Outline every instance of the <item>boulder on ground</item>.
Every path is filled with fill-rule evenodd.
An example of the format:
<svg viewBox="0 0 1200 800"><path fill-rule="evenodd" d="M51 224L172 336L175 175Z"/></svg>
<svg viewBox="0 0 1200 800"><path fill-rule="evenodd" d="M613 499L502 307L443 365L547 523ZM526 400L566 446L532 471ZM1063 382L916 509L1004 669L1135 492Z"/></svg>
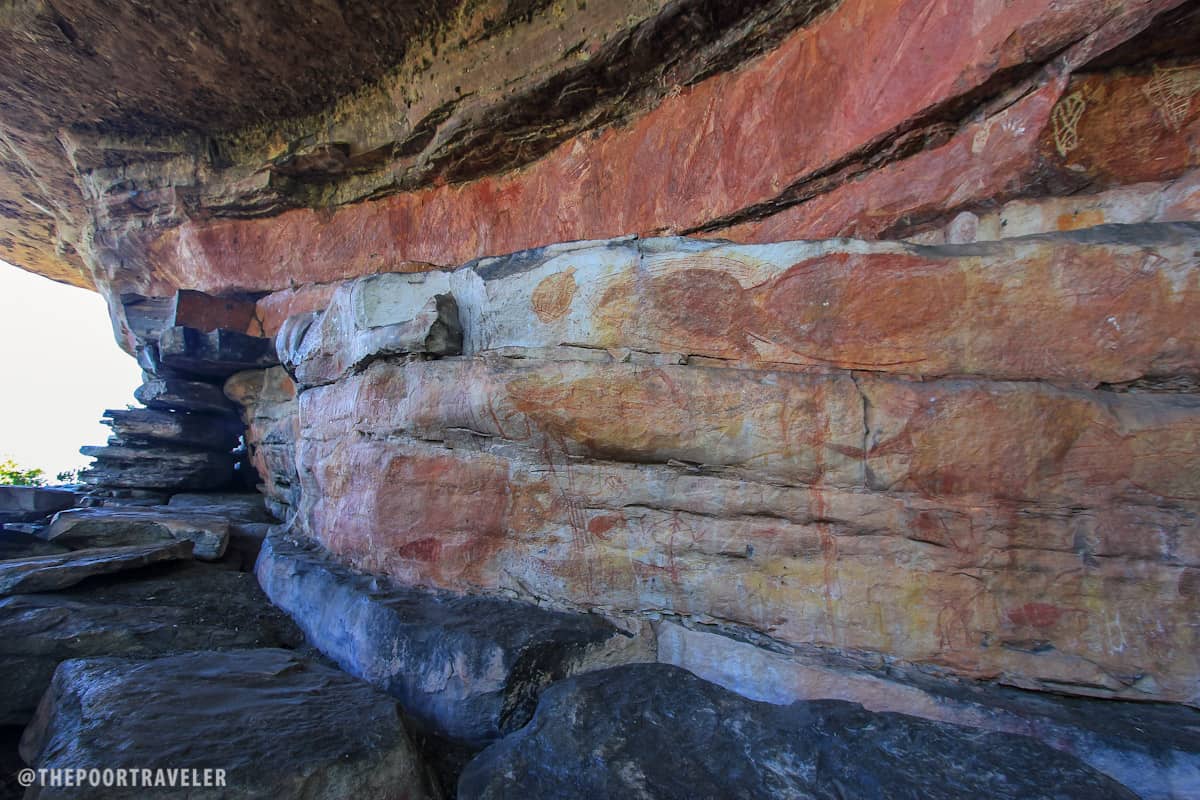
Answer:
<svg viewBox="0 0 1200 800"><path fill-rule="evenodd" d="M56 512L73 506L77 499L76 493L70 490L44 487L0 485L0 524L28 522L39 520Z"/></svg>
<svg viewBox="0 0 1200 800"><path fill-rule="evenodd" d="M42 536L45 540L74 549L145 545L185 540L194 543L193 557L203 560L218 560L224 555L230 536L230 523L226 517L182 510L173 512L170 508L131 509L87 508L64 511L56 515Z"/></svg>
<svg viewBox="0 0 1200 800"><path fill-rule="evenodd" d="M889 798L1023 800L1073 798L1134 800L1137 795L1078 760L1029 737L987 732L891 713L872 713L855 704L828 699L783 706L749 700L673 666L642 664L594 672L558 683L545 690L530 725L489 747L466 767L457 788L460 800L520 797L524 800L570 797L607 798L766 798L789 797L885 800Z"/></svg>
<svg viewBox="0 0 1200 800"><path fill-rule="evenodd" d="M224 770L224 786L189 788L184 795L193 800L233 797L267 800L344 800L348 798L390 798L414 800L431 796L425 769L407 733L394 699L332 668L282 649L226 652L194 652L147 661L107 658L70 660L61 665L20 745L25 762L44 769L169 768ZM32 787L26 800L57 798L178 798L179 788L66 788Z"/></svg>
<svg viewBox="0 0 1200 800"><path fill-rule="evenodd" d="M64 591L0 597L0 673L6 677L0 685L0 725L28 723L58 664L67 659L95 656L149 657L184 651L266 647L299 647L304 637L286 615L268 603L252 575L186 561L165 564L138 573L95 578Z"/></svg>
<svg viewBox="0 0 1200 800"><path fill-rule="evenodd" d="M74 585L90 577L133 569L165 561L191 558L192 541L174 541L145 545L77 550L62 554L39 556L0 562L0 597L21 593L54 591Z"/></svg>
<svg viewBox="0 0 1200 800"><path fill-rule="evenodd" d="M531 716L539 693L548 683L583 670L648 658L639 639L625 634L597 615L558 612L525 603L496 598L468 597L390 586L332 561L323 552L275 533L267 537L255 570L270 600L290 614L315 646L344 668L393 694L426 731L476 749L523 725Z"/></svg>

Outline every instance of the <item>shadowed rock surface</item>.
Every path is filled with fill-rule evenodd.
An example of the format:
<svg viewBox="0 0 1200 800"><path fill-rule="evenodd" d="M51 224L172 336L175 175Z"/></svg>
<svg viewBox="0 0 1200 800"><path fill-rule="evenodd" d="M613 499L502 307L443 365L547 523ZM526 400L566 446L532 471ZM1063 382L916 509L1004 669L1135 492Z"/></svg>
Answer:
<svg viewBox="0 0 1200 800"><path fill-rule="evenodd" d="M0 596L24 593L53 591L71 586L93 576L134 569L165 561L191 558L193 542L172 540L168 543L77 550L62 554L29 557L15 560L0 561Z"/></svg>
<svg viewBox="0 0 1200 800"><path fill-rule="evenodd" d="M5 530L0 532L0 561L48 555L57 555L69 552L70 548L61 545L48 542L34 534Z"/></svg>
<svg viewBox="0 0 1200 800"><path fill-rule="evenodd" d="M457 789L461 800L580 797L599 798L755 798L804 797L846 800L958 800L969 797L1003 800L1057 800L1064 798L1131 800L1137 796L1093 769L1030 738L977 731L896 714L876 714L849 702L817 701L781 706L752 702L677 668L661 665L630 665L571 678L545 690L530 725L488 748L467 766Z"/></svg>
<svg viewBox="0 0 1200 800"><path fill-rule="evenodd" d="M343 668L398 697L405 710L432 733L475 749L524 724L532 713L539 692L554 681L574 673L645 657L639 642L595 615L561 613L498 598L469 597L394 587L335 563L315 548L301 546L278 534L267 537L255 570L267 596L293 618L314 645Z"/></svg>
<svg viewBox="0 0 1200 800"><path fill-rule="evenodd" d="M0 667L6 679L0 687L0 724L23 724L29 721L58 664L66 659L91 656L151 657L173 652L264 647L296 647L303 637L287 617L269 604L251 574L191 563L161 565L117 576L95 578L65 591L10 596L0 599Z"/></svg>
<svg viewBox="0 0 1200 800"><path fill-rule="evenodd" d="M306 798L310 800L342 800L349 798L429 798L426 776L392 698L332 668L284 650L262 649L231 652L194 652L147 661L105 658L71 660L60 666L34 720L23 736L20 750L27 763L48 769L133 768L225 768L226 787L189 789L188 798ZM60 789L37 787L26 798L128 798L179 797L179 789L134 788Z"/></svg>

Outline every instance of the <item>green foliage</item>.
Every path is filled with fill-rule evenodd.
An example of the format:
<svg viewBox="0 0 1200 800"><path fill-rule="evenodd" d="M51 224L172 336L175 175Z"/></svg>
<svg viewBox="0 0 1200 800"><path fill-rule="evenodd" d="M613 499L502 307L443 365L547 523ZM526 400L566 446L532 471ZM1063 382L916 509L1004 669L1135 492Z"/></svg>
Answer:
<svg viewBox="0 0 1200 800"><path fill-rule="evenodd" d="M84 471L81 467L76 469L68 470L57 473L56 478L56 482L60 484L77 484L82 483L81 474Z"/></svg>
<svg viewBox="0 0 1200 800"><path fill-rule="evenodd" d="M37 486L45 485L44 470L37 468L25 469L11 459L0 461L0 485Z"/></svg>

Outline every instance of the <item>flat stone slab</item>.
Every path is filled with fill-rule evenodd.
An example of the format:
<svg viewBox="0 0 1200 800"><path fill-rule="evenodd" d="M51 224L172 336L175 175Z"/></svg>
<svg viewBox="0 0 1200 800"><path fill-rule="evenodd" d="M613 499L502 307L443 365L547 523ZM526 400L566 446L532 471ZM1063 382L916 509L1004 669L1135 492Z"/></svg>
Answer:
<svg viewBox="0 0 1200 800"><path fill-rule="evenodd" d="M98 460L80 477L89 484L119 488L194 489L222 488L233 479L234 460L231 453L163 447L109 446L81 446L80 453Z"/></svg>
<svg viewBox="0 0 1200 800"><path fill-rule="evenodd" d="M530 725L490 746L467 766L457 787L460 800L520 797L524 800L561 797L687 799L700 797L777 798L838 798L842 800L886 800L890 798L1026 800L1073 798L1133 800L1137 795L1078 760L1029 737L979 731L898 714L870 712L853 703L826 699L783 706L749 700L673 666L641 664L588 673L553 685L544 692Z"/></svg>
<svg viewBox="0 0 1200 800"><path fill-rule="evenodd" d="M170 411L152 408L136 409L111 409L104 412L102 423L110 426L116 436L125 441L146 442L163 442L228 452L236 446L241 427L237 420L229 416Z"/></svg>
<svg viewBox="0 0 1200 800"><path fill-rule="evenodd" d="M45 516L70 507L75 503L77 496L75 491L45 487L19 486L0 486L0 511L9 512L27 512Z"/></svg>
<svg viewBox="0 0 1200 800"><path fill-rule="evenodd" d="M62 545L48 542L33 534L9 530L6 525L5 531L0 531L0 561L51 555L57 555L70 552L70 548Z"/></svg>
<svg viewBox="0 0 1200 800"><path fill-rule="evenodd" d="M193 542L193 557L203 560L218 560L224 555L230 536L230 524L227 518L216 515L166 509L114 509L101 507L63 511L56 515L47 529L41 535L46 541L77 549L159 544L177 541Z"/></svg>
<svg viewBox="0 0 1200 800"><path fill-rule="evenodd" d="M217 329L206 332L184 326L174 326L164 330L160 335L158 343L159 364L168 368L182 372L214 377L226 378L238 371L267 368L278 364L273 341L267 338L257 337L229 329Z"/></svg>
<svg viewBox="0 0 1200 800"><path fill-rule="evenodd" d="M159 544L77 550L66 554L40 556L0 562L0 597L20 593L53 591L74 585L90 577L143 567L159 562L190 558L193 544L189 541L173 541Z"/></svg>
<svg viewBox="0 0 1200 800"><path fill-rule="evenodd" d="M150 657L182 651L266 647L299 647L304 638L288 617L269 603L252 575L193 562L183 561L162 564L149 570L92 579L85 584L57 592L15 595L0 599L0 685L0 725L25 725L31 718L59 663L67 659L94 656Z"/></svg>
<svg viewBox="0 0 1200 800"><path fill-rule="evenodd" d="M0 524L10 524L36 522L58 511L74 506L79 498L75 491L42 487L2 485L0 489Z"/></svg>
<svg viewBox="0 0 1200 800"><path fill-rule="evenodd" d="M285 650L261 649L229 652L194 652L146 661L106 658L70 660L60 665L31 725L25 730L20 753L33 767L51 769L158 768L225 769L225 787L186 789L187 798L273 798L279 800L344 800L348 798L429 798L424 769L392 698L337 670ZM99 788L32 788L26 798L180 798L180 788Z"/></svg>
<svg viewBox="0 0 1200 800"><path fill-rule="evenodd" d="M649 658L637 639L621 632L599 616L558 612L523 603L494 598L466 597L386 586L331 560L320 550L272 533L265 541L255 569L261 585L272 601L292 616L312 644L345 669L398 697L407 712L431 733L477 749L526 723L533 711L540 690L553 681L587 669Z"/></svg>
<svg viewBox="0 0 1200 800"><path fill-rule="evenodd" d="M201 382L162 378L148 380L135 390L134 395L137 400L150 408L219 414L231 414L236 410L217 385Z"/></svg>
<svg viewBox="0 0 1200 800"><path fill-rule="evenodd" d="M231 492L224 493L215 492L211 493L180 493L172 495L166 505L172 510L190 511L225 515L231 518L247 522L275 522L274 518L266 508L264 495L256 492L247 492L243 493Z"/></svg>

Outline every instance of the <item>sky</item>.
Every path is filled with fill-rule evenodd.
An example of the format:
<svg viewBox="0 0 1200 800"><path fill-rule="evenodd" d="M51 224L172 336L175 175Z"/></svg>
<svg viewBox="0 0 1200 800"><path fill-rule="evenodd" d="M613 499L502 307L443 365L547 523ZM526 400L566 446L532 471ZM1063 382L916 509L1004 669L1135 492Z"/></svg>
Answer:
<svg viewBox="0 0 1200 800"><path fill-rule="evenodd" d="M110 430L98 422L103 410L134 404L133 391L140 383L140 369L133 358L117 348L104 301L97 293L48 280L0 261L0 461L12 458L25 468L42 468L51 481L58 472L87 465L91 460L77 453L80 446L105 444Z"/></svg>

